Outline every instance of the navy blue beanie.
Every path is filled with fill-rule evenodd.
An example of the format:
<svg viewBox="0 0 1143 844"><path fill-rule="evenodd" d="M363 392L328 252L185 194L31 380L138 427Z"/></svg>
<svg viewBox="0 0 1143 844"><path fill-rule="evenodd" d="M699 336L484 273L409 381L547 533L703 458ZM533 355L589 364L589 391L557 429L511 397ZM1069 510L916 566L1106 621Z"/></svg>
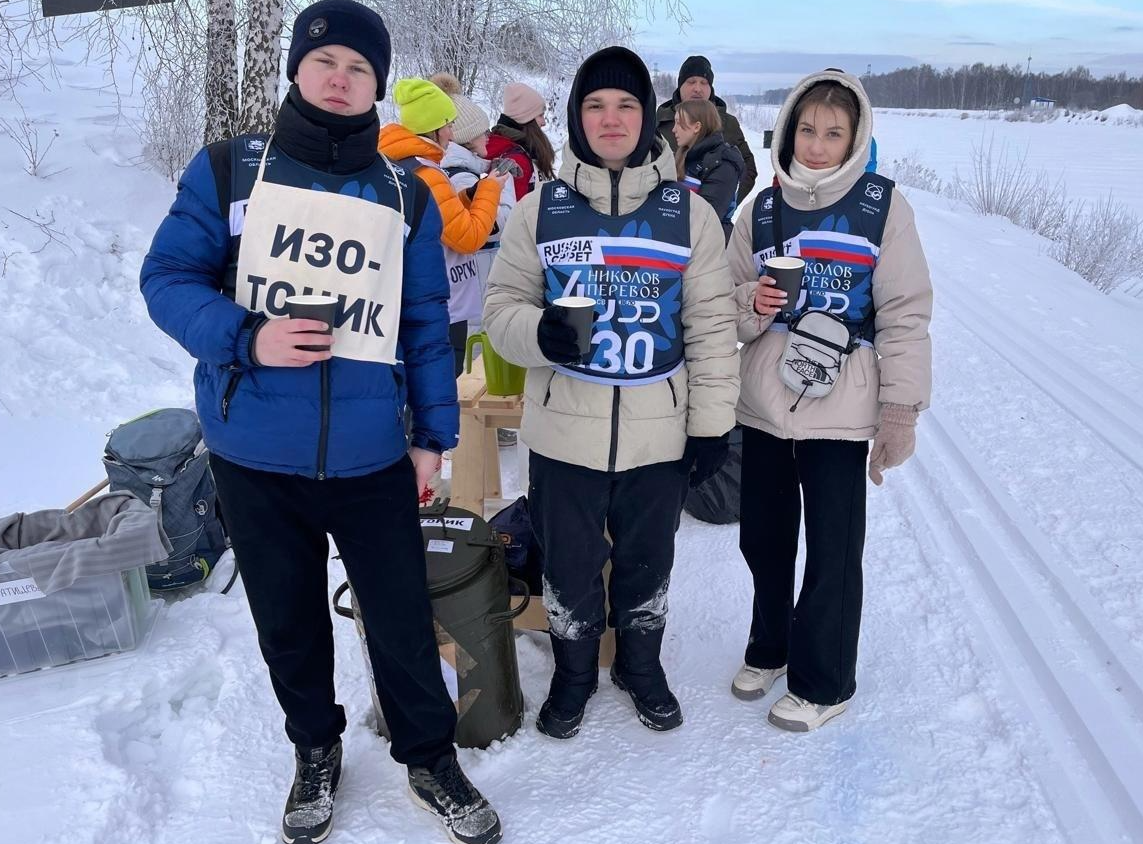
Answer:
<svg viewBox="0 0 1143 844"><path fill-rule="evenodd" d="M322 46L337 45L348 47L360 53L371 65L377 78L376 100L384 98L391 57L390 36L381 18L375 11L353 0L320 0L299 13L294 23L287 62L287 79L294 83L300 61L312 50Z"/></svg>

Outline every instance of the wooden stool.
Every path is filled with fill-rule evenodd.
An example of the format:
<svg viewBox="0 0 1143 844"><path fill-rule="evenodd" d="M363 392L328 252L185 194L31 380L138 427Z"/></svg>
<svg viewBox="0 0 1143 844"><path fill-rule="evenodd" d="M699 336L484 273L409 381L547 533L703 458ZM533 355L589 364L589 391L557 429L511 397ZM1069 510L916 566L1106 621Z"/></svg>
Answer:
<svg viewBox="0 0 1143 844"><path fill-rule="evenodd" d="M523 399L522 395L508 396L495 396L487 393L482 357L472 360L472 372L461 374L457 381L460 410L460 441L452 455L451 503L484 517L484 500L502 498L497 428L519 428L523 411Z"/></svg>

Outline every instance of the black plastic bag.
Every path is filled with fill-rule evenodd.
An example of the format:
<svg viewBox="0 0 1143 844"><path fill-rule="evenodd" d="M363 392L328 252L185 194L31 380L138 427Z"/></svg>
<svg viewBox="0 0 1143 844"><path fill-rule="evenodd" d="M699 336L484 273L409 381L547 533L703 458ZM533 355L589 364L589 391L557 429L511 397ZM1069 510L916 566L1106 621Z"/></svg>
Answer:
<svg viewBox="0 0 1143 844"><path fill-rule="evenodd" d="M715 475L696 488L689 491L684 506L685 511L699 520L716 524L727 524L739 521L741 504L742 434L741 427L737 426L729 434L730 451L727 460Z"/></svg>

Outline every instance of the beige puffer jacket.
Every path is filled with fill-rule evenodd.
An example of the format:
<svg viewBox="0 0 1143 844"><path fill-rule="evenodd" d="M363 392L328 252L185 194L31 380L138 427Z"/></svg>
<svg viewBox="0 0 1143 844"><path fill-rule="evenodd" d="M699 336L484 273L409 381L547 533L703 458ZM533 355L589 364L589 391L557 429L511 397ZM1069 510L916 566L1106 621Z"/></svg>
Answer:
<svg viewBox="0 0 1143 844"><path fill-rule="evenodd" d="M873 297L876 311L874 348L860 346L850 355L832 392L821 398L803 398L794 413L789 410L798 396L781 381L779 369L788 334L767 330L773 318L757 315L752 306L759 275L754 264L752 242L755 199L743 208L728 246L728 259L734 281L738 318L738 337L742 344L742 390L736 414L741 423L785 439L870 439L876 434L882 404L898 404L920 411L929 405L931 390L931 348L929 329L932 307L932 289L927 265L914 222L913 210L899 191L894 190L873 281ZM790 93L775 122L772 164L782 189L783 204L799 210L826 208L844 197L863 175L869 152L873 109L857 77L832 70L808 76ZM822 80L839 81L857 93L861 113L852 156L814 189L793 180L780 166L779 158L794 104L809 87Z"/></svg>
<svg viewBox="0 0 1143 844"><path fill-rule="evenodd" d="M544 275L535 243L540 193L537 189L520 200L507 225L488 282L482 322L494 348L507 360L528 367L521 437L531 449L550 458L602 471L619 471L682 458L687 436L719 436L732 429L738 392L738 359L736 350L733 290L725 258L721 225L707 202L690 200L691 257L683 276L682 318L686 365L670 378L646 385L617 387L583 381L556 371L539 350L537 332L544 303ZM675 166L668 146L652 153L642 166L624 168L619 180L618 213L631 213L664 181L675 179ZM609 171L582 163L566 145L559 177L589 200L594 210L611 213L611 180Z"/></svg>

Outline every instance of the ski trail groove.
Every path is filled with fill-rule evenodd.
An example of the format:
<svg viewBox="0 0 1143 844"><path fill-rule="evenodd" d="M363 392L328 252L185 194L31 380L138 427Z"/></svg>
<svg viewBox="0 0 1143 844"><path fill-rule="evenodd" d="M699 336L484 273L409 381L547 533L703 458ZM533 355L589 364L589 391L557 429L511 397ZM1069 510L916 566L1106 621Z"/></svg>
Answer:
<svg viewBox="0 0 1143 844"><path fill-rule="evenodd" d="M936 540L926 547L945 550L943 563L956 567L968 596L980 600L974 611L995 659L1011 683L1014 697L1024 703L1029 717L1051 752L1035 754L1041 778L1059 817L1062 832L1072 841L1143 842L1143 737L1139 715L1143 710L1143 671L1129 645L1105 619L1085 588L1059 559L1049 540L1021 512L999 481L972 464L964 435L952 423L930 410L913 467L902 472L902 489L895 493L906 519Z"/></svg>
<svg viewBox="0 0 1143 844"><path fill-rule="evenodd" d="M944 309L976 337L1042 390L1063 409L1089 429L1138 470L1143 471L1143 432L1140 427L1143 416L1143 406L1122 394L1122 389L1110 384L1094 371L1083 369L1048 343L1034 339L1026 329L1011 323L1004 325L957 293L950 294L951 285L941 288L941 296L953 300L954 307Z"/></svg>

